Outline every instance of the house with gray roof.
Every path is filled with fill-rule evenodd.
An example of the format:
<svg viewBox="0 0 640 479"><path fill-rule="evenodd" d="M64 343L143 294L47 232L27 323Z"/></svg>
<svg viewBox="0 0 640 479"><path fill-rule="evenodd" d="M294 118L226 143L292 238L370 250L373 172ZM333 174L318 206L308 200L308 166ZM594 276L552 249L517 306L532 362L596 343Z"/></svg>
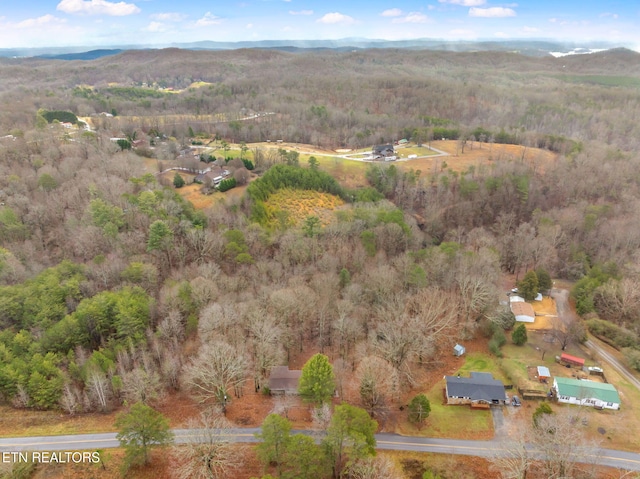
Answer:
<svg viewBox="0 0 640 479"><path fill-rule="evenodd" d="M394 146L390 144L384 145L377 145L373 147L372 152L372 156L377 159L378 158L382 158L393 157L395 154Z"/></svg>
<svg viewBox="0 0 640 479"><path fill-rule="evenodd" d="M466 404L475 405L479 404L498 405L504 405L508 399L505 390L504 385L501 381L494 379L491 373L477 372L471 372L470 377L450 376L445 376L447 404Z"/></svg>
<svg viewBox="0 0 640 479"><path fill-rule="evenodd" d="M272 368L268 383L271 394L279 395L288 394L298 394L298 387L302 370L291 370L286 366L277 366Z"/></svg>

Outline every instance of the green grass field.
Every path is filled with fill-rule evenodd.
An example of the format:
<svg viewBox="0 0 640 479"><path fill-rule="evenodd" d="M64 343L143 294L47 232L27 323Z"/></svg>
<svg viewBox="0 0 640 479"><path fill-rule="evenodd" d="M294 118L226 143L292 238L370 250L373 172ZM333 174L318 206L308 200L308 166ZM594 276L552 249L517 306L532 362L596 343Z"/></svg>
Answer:
<svg viewBox="0 0 640 479"><path fill-rule="evenodd" d="M493 422L490 410L472 409L468 406L464 405L457 406L444 404L444 396L445 380L443 379L437 383L426 393L431 405L431 412L424 425L420 430L413 425L406 422L401 428L400 432L404 434L419 435L430 437L470 439L475 438L489 438L493 436Z"/></svg>

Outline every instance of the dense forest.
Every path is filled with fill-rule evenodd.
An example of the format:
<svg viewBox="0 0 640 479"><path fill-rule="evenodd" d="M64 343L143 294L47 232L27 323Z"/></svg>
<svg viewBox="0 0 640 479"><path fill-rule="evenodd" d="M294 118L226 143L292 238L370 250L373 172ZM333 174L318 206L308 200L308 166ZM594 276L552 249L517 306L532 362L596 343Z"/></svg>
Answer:
<svg viewBox="0 0 640 479"><path fill-rule="evenodd" d="M166 50L128 52L91 61L0 59L0 399L16 408L61 409L71 414L112 410L127 402L156 403L178 390L187 391L207 403L223 402L247 388L264 388L271 368L305 356L308 348L330 356L339 393L349 380L370 381L372 369L394 379L373 403L364 396L353 401L378 418L401 391L414 387L417 371L437 361L437 353L461 340L491 334L492 328L512 325L500 302L505 274L520 279L530 270L546 271L553 277L576 282L572 293L580 314L590 319L589 327L624 350L630 364L640 370L640 154L640 55L622 50L560 58L533 58L503 53L454 53L390 50L293 54L266 50L205 52ZM302 165L294 158L253 149L256 176L244 195L199 210L155 176L148 158L179 162L179 152L198 138L243 145L279 138L329 149L360 148L407 138L420 144L443 137L487 149L502 142L554 151L556 161L542 165L515 158L496 158L476 168L421 173L378 163L367 168L368 190L351 191L315 165ZM300 225L274 221L264 202L281 188L316 190L342 197L346 202L326 225L309 219ZM70 129L42 112L70 112L68 118L90 118L94 130ZM224 394L202 395L202 370ZM145 139L145 147L126 149L109 138Z"/></svg>

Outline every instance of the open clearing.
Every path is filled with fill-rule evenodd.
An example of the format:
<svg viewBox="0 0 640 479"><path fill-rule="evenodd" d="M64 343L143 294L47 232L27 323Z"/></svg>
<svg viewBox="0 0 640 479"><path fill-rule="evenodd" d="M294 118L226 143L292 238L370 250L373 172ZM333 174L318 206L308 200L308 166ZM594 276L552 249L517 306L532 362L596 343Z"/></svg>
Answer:
<svg viewBox="0 0 640 479"><path fill-rule="evenodd" d="M264 142L250 144L246 156L250 160L253 156L253 149L258 148L268 150L281 149L300 152L299 163L307 166L310 157L314 156L322 170L327 172L347 188L356 188L369 186L365 176L369 164L394 165L402 171L419 171L422 177L440 173L447 169L457 172L466 172L471 166L477 170L489 167L496 161L523 161L535 166L536 171L544 171L558 156L554 153L546 150L524 147L519 145L485 144L474 142L473 148L466 147L464 153L457 152L457 142L453 140L431 141L432 148L446 152L449 156L442 156L431 150L432 157L411 159L395 162L368 162L345 158L344 153L317 148L305 144ZM223 194L202 195L196 187L181 188L180 194L193 203L197 209L209 208L221 199L236 196L245 189L235 188ZM154 173L174 166L178 166L178 162L162 161L145 157L144 161L147 171ZM212 150L212 154L228 156L240 156L240 145L230 144L228 151ZM403 156L419 153L423 154L427 149L410 146L399 148ZM172 181L173 173L166 177Z"/></svg>
<svg viewBox="0 0 640 479"><path fill-rule="evenodd" d="M333 218L332 211L343 205L344 201L337 196L312 190L301 190L281 189L272 194L265 203L268 210L273 211L276 218L281 217L287 225L299 226L308 216L315 216L319 218L322 225L325 226L331 222Z"/></svg>
<svg viewBox="0 0 640 479"><path fill-rule="evenodd" d="M398 162L399 168L406 171L412 169L421 171L422 175L430 175L439 173L447 169L458 172L468 171L471 166L477 170L488 167L498 161L522 161L533 167L535 171L543 171L557 158L557 154L546 150L525 147L520 145L492 144L473 142L473 147L467 145L463 153L459 152L458 142L454 140L438 140L430 143L433 148L446 152L450 156L439 156L431 158L421 158Z"/></svg>

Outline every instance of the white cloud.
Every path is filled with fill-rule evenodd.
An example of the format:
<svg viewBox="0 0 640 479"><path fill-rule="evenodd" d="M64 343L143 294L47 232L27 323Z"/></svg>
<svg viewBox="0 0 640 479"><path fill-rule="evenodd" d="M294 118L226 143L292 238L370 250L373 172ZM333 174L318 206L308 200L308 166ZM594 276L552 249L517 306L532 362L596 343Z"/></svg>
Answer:
<svg viewBox="0 0 640 479"><path fill-rule="evenodd" d="M330 24L339 24L350 25L356 23L355 19L347 15L342 14L338 12L332 12L325 15L316 21L319 23Z"/></svg>
<svg viewBox="0 0 640 479"><path fill-rule="evenodd" d="M214 15L210 12L206 12L204 16L200 19L195 22L196 27L203 27L215 25L219 24L223 21L222 20L221 18L215 15Z"/></svg>
<svg viewBox="0 0 640 479"><path fill-rule="evenodd" d="M313 15L313 10L306 10L294 11L290 10L289 13L291 15Z"/></svg>
<svg viewBox="0 0 640 479"><path fill-rule="evenodd" d="M57 10L72 14L102 15L117 16L124 16L139 13L141 10L135 4L122 2L115 3L104 0L61 0L57 6Z"/></svg>
<svg viewBox="0 0 640 479"><path fill-rule="evenodd" d="M15 28L24 29L29 28L46 26L55 25L63 25L67 21L49 14L43 16L35 18L29 19L24 20L15 24Z"/></svg>
<svg viewBox="0 0 640 479"><path fill-rule="evenodd" d="M441 3L444 3L464 6L467 7L473 7L483 5L486 3L486 0L437 0Z"/></svg>
<svg viewBox="0 0 640 479"><path fill-rule="evenodd" d="M166 13L159 13L150 15L150 19L151 18L158 21L164 21L177 22L182 21L186 19L187 15L181 13L173 12L168 12Z"/></svg>
<svg viewBox="0 0 640 479"><path fill-rule="evenodd" d="M534 27L524 26L523 28L523 32L528 33L536 33L541 31L538 28Z"/></svg>
<svg viewBox="0 0 640 479"><path fill-rule="evenodd" d="M154 33L163 32L167 31L166 25L163 23L153 21L155 22L151 22L148 26L143 29L145 31Z"/></svg>
<svg viewBox="0 0 640 479"><path fill-rule="evenodd" d="M516 13L513 9L509 8L501 7L492 7L488 8L469 8L469 16L474 17L490 18L494 18L515 17Z"/></svg>
<svg viewBox="0 0 640 479"><path fill-rule="evenodd" d="M618 14L614 13L607 12L600 14L601 19L602 18L606 17L610 17L614 19L618 19Z"/></svg>
<svg viewBox="0 0 640 479"><path fill-rule="evenodd" d="M391 8L393 9L388 9L382 12L380 15L384 17L397 17L402 15L403 13L401 9L397 8Z"/></svg>
<svg viewBox="0 0 640 479"><path fill-rule="evenodd" d="M247 24L245 28L248 29L252 29L254 25L252 23L248 23L250 24Z"/></svg>
<svg viewBox="0 0 640 479"><path fill-rule="evenodd" d="M503 32L495 32L494 35L495 37L500 38L509 38L509 35Z"/></svg>
<svg viewBox="0 0 640 479"><path fill-rule="evenodd" d="M410 12L407 16L400 18L394 18L391 22L397 24L404 23L427 23L429 20L428 16L419 12Z"/></svg>

